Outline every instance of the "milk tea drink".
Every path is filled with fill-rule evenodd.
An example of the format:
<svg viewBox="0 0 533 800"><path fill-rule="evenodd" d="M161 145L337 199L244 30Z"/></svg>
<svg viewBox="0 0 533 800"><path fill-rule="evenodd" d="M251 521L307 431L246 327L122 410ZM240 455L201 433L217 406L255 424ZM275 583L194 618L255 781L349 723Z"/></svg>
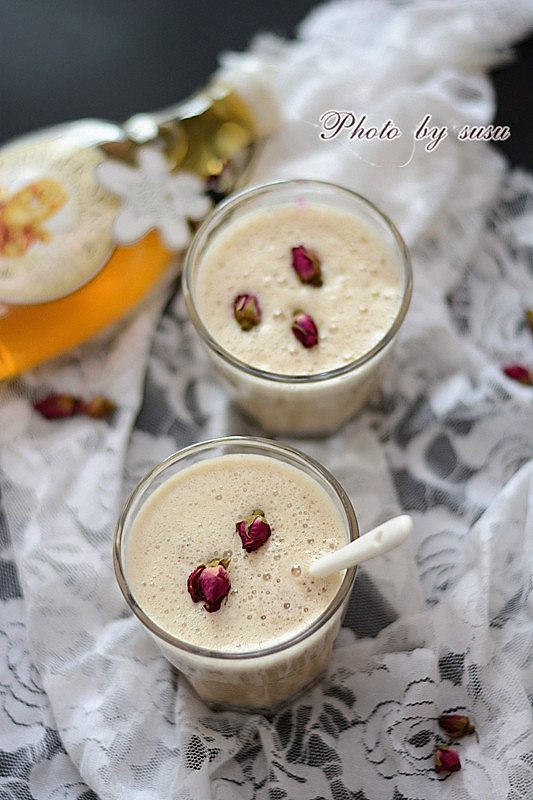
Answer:
<svg viewBox="0 0 533 800"><path fill-rule="evenodd" d="M412 289L411 267L406 247L391 222L364 198L338 186L313 181L287 181L247 190L226 203L200 228L186 258L183 279L185 297L190 315L215 365L239 406L270 432L294 435L330 434L357 411L379 384L393 343L407 311ZM310 261L315 267L310 277L306 272ZM312 338L306 337L310 325L314 330Z"/></svg>
<svg viewBox="0 0 533 800"><path fill-rule="evenodd" d="M355 574L353 569L320 580L308 574L311 561L343 546L358 535L357 522L349 500L334 478L315 462L299 452L269 440L229 437L192 446L170 458L147 476L130 498L117 529L115 560L118 580L131 606L155 638L166 656L187 678L201 698L218 707L269 712L276 709L316 681L326 669ZM223 561L231 585L216 611L210 610L191 593L189 579L200 565ZM236 524L250 517L258 508L268 523L269 536L254 549L245 549Z"/></svg>

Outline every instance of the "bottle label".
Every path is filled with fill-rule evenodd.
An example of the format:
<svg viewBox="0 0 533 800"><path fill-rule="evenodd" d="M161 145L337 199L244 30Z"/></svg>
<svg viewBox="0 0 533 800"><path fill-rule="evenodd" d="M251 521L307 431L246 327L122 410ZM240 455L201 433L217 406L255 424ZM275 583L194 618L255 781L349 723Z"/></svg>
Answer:
<svg viewBox="0 0 533 800"><path fill-rule="evenodd" d="M89 281L105 264L114 248L111 228L119 201L97 183L95 171L102 158L96 150L55 138L16 149L9 149L0 155L0 301L9 304L32 304L56 299L71 293Z"/></svg>

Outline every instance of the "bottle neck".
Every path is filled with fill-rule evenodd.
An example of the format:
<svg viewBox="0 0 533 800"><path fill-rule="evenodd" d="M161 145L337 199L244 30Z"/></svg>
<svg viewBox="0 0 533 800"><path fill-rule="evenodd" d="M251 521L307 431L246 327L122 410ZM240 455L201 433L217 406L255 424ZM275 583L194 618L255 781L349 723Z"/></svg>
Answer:
<svg viewBox="0 0 533 800"><path fill-rule="evenodd" d="M226 121L234 119L243 123L252 131L256 140L261 140L273 134L280 125L281 117L278 99L276 95L271 68L262 67L253 57L245 57L237 64L222 67L214 73L206 88L200 90L187 99L169 107L152 112L135 114L124 123L123 128L128 137L138 145L157 142L164 130L163 140L168 136L168 132L185 120L190 120L201 117L214 107L221 120Z"/></svg>

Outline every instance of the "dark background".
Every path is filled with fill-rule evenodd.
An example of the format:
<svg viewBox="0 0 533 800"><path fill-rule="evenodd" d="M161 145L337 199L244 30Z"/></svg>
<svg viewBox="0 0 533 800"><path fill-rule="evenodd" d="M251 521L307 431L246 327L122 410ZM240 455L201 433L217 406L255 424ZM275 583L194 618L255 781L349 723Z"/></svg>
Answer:
<svg viewBox="0 0 533 800"><path fill-rule="evenodd" d="M313 0L290 0L259 3L255 0L203 3L199 0L0 0L0 143L20 134L52 124L87 117L122 121L138 111L152 111L183 99L204 83L217 66L219 53L229 50L245 51L256 32L269 31L290 39L297 25L317 3ZM531 144L533 125L533 41L531 37L515 49L515 62L495 71L493 75L498 101L497 123L511 126L511 139L499 145L515 165L521 165L533 172L533 154Z"/></svg>

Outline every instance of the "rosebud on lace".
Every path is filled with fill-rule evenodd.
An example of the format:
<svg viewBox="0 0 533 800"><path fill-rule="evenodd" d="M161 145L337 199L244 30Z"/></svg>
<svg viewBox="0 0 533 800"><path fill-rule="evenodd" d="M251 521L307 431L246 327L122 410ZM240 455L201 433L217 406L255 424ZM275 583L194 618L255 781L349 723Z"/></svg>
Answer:
<svg viewBox="0 0 533 800"><path fill-rule="evenodd" d="M101 394L88 401L79 401L76 406L76 413L82 414L94 418L101 419L105 419L111 415L117 408L116 403Z"/></svg>
<svg viewBox="0 0 533 800"><path fill-rule="evenodd" d="M206 564L200 564L189 576L187 582L187 589L194 603L203 601L205 609L209 612L214 612L219 610L223 601L229 592L231 587L231 583L227 569L229 563L229 559L216 559Z"/></svg>
<svg viewBox="0 0 533 800"><path fill-rule="evenodd" d="M452 772L459 771L461 767L459 756L456 750L448 746L440 745L435 752L435 772L440 773L444 771Z"/></svg>
<svg viewBox="0 0 533 800"><path fill-rule="evenodd" d="M533 373L525 366L518 364L512 364L504 367L503 370L506 375L517 382L527 385L533 385Z"/></svg>
<svg viewBox="0 0 533 800"><path fill-rule="evenodd" d="M76 415L83 415L98 419L106 419L112 412L116 410L116 403L101 395L97 396L88 401L70 394L63 393L61 394L52 394L34 403L34 408L45 417L50 420L70 417Z"/></svg>
<svg viewBox="0 0 533 800"><path fill-rule="evenodd" d="M459 738L465 735L476 733L475 729L471 724L468 716L453 714L446 714L440 716L438 720L439 726L446 731L450 738L454 739Z"/></svg>
<svg viewBox="0 0 533 800"><path fill-rule="evenodd" d="M72 416L77 412L77 407L80 400L78 397L68 394L51 394L34 403L34 407L41 415L50 420L64 418Z"/></svg>
<svg viewBox="0 0 533 800"><path fill-rule="evenodd" d="M317 345L318 341L318 331L315 323L311 316L300 310L296 310L293 314L292 328L292 332L305 348L311 348Z"/></svg>
<svg viewBox="0 0 533 800"><path fill-rule="evenodd" d="M243 331L247 331L259 324L261 320L261 311L257 297L252 294L243 294L236 297L233 304L234 314L235 318Z"/></svg>
<svg viewBox="0 0 533 800"><path fill-rule="evenodd" d="M249 552L253 552L263 545L271 535L271 529L266 519L262 510L259 509L254 511L251 515L244 520L236 523L236 530L241 539L243 549Z"/></svg>
<svg viewBox="0 0 533 800"><path fill-rule="evenodd" d="M292 265L299 278L302 283L310 284L319 288L322 284L321 265L319 260L315 253L301 245L292 248Z"/></svg>

